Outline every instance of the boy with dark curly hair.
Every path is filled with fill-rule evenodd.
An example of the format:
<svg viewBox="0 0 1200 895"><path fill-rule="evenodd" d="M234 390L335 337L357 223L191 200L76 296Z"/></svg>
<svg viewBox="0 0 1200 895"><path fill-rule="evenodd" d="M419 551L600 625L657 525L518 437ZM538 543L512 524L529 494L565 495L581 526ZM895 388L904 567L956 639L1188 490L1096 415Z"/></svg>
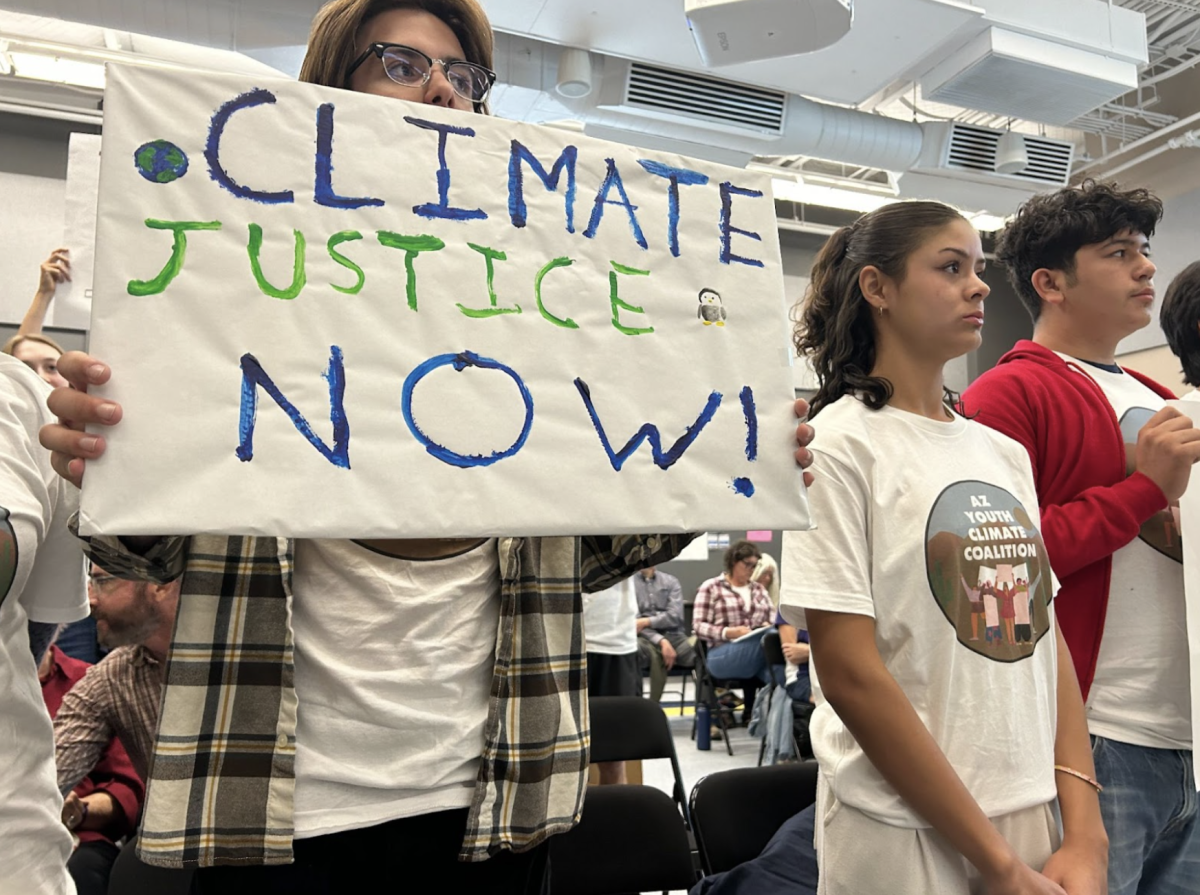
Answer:
<svg viewBox="0 0 1200 895"><path fill-rule="evenodd" d="M1169 285L1160 310L1160 324L1171 350L1181 362L1185 383L1200 389L1200 261L1192 263L1176 276Z"/></svg>
<svg viewBox="0 0 1200 895"><path fill-rule="evenodd" d="M1118 342L1149 324L1155 295L1149 241L1162 215L1162 204L1151 192L1090 181L1028 200L999 238L996 255L1035 322L1032 341L1021 341L964 393L964 410L1024 445L1031 457L1042 513L1042 535L1062 587L1054 606L1086 701L1103 817L1110 842L1109 889L1111 895L1194 893L1200 876L1200 833L1196 832L1197 797L1193 771L1189 669L1180 542L1170 507L1186 488L1193 463L1200 459L1200 430L1163 402L1174 397L1167 388L1115 363Z"/></svg>

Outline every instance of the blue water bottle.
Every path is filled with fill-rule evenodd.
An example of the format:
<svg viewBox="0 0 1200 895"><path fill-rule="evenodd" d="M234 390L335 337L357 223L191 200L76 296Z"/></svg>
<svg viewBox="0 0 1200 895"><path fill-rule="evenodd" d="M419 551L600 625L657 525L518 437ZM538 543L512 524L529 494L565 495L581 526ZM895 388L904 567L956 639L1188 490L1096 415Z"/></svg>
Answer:
<svg viewBox="0 0 1200 895"><path fill-rule="evenodd" d="M709 751L711 747L711 724L710 713L708 705L704 703L699 703L696 708L696 722L697 728L696 739L696 743L698 750L705 751Z"/></svg>

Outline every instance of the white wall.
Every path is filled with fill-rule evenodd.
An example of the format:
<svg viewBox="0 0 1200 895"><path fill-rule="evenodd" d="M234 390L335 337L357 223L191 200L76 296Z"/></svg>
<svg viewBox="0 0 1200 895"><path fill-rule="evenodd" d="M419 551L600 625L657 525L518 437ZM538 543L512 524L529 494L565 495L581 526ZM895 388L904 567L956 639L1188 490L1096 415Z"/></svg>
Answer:
<svg viewBox="0 0 1200 895"><path fill-rule="evenodd" d="M0 336L6 339L19 323L36 289L39 264L62 240L68 138L72 129L96 131L85 126L30 117L0 114L0 247Z"/></svg>
<svg viewBox="0 0 1200 895"><path fill-rule="evenodd" d="M1200 259L1200 242L1196 239L1200 231L1200 189L1164 202L1164 217L1151 242L1152 255L1158 270L1155 279L1158 296L1153 312L1154 321L1146 328L1128 337L1120 343L1117 354L1122 355L1164 345L1166 340L1157 322L1160 303L1170 281L1189 264Z"/></svg>
<svg viewBox="0 0 1200 895"><path fill-rule="evenodd" d="M1178 395L1182 395L1191 390L1184 382L1180 363L1168 347L1164 345L1155 348L1145 349L1126 354L1118 355L1117 360L1120 365L1141 373L1172 390Z"/></svg>

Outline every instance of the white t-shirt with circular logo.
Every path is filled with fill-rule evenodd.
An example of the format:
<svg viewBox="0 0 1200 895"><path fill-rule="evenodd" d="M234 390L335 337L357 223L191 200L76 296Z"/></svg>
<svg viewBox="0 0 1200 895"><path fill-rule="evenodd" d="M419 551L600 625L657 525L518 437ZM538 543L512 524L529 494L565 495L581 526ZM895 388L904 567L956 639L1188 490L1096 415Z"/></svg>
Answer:
<svg viewBox="0 0 1200 895"><path fill-rule="evenodd" d="M875 620L876 642L883 661L981 808L992 818L1049 801L1057 796L1053 769L1056 722L1056 649L1051 602L1058 589L1039 531L1040 519L1029 456L1016 442L984 426L959 417L942 422L888 407L875 411L847 396L823 409L815 422L820 435L814 443L816 481L808 492L817 530L784 533L780 607L787 620L803 627L805 608L870 616ZM830 705L820 697L820 658L811 667L819 704L811 722L814 751L835 798L878 820L899 827L928 827L874 767Z"/></svg>

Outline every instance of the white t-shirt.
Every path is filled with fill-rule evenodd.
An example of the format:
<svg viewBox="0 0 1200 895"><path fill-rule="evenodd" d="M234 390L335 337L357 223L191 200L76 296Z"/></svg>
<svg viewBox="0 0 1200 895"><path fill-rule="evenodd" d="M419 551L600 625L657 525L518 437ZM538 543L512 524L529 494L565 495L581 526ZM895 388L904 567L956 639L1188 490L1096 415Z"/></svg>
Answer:
<svg viewBox="0 0 1200 895"><path fill-rule="evenodd" d="M730 588L741 598L744 612L749 614L751 608L753 592L749 585L739 586L730 584Z"/></svg>
<svg viewBox="0 0 1200 895"><path fill-rule="evenodd" d="M982 425L961 418L940 422L889 407L874 412L853 397L843 397L820 412L813 470L817 480L808 492L817 530L784 533L780 609L788 622L806 627L801 607L874 617L877 645L884 663L981 808L994 817L1055 799L1056 646L1050 602L1058 589L1039 533L1040 519L1029 456L1017 443ZM911 828L928 827L878 772L814 684L820 703L811 720L814 751L835 798L886 824ZM1017 624L1016 601L1027 600L1029 624ZM993 619L984 611L985 596L997 606Z"/></svg>
<svg viewBox="0 0 1200 895"><path fill-rule="evenodd" d="M610 655L626 655L637 652L637 601L632 578L628 578L602 591L583 595L584 630L587 652Z"/></svg>
<svg viewBox="0 0 1200 895"><path fill-rule="evenodd" d="M52 726L42 696L29 641L27 622L66 623L85 617L88 611L81 545L67 530L66 520L77 507L77 491L55 474L37 439L40 426L53 421L44 403L50 388L22 362L0 353L0 757L0 890L47 895L76 892L65 866L72 849L71 837L61 821L62 797L56 785Z"/></svg>
<svg viewBox="0 0 1200 895"><path fill-rule="evenodd" d="M1177 517L1167 508L1143 523L1140 535L1114 554L1105 623L1095 673L1087 702L1088 724L1091 734L1149 748L1192 749L1189 668L1181 541ZM1060 354L1097 383L1106 395L1120 424L1128 455L1132 457L1140 428L1166 403L1162 397L1128 374L1111 372Z"/></svg>
<svg viewBox="0 0 1200 895"><path fill-rule="evenodd" d="M482 756L500 613L500 578L497 541L493 539L459 556L419 561L398 559L346 540L297 540L292 605L297 704L295 811L296 836L302 838L371 826L398 818L469 807Z"/></svg>

